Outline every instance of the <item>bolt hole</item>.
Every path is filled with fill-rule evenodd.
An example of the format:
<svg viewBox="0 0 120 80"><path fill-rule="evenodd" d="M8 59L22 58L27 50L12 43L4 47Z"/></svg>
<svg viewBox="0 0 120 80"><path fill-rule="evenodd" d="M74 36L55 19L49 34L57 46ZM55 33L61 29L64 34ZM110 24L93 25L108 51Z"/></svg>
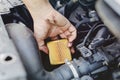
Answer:
<svg viewBox="0 0 120 80"><path fill-rule="evenodd" d="M8 56L3 60L7 61L11 61L12 59L12 57L10 56Z"/></svg>

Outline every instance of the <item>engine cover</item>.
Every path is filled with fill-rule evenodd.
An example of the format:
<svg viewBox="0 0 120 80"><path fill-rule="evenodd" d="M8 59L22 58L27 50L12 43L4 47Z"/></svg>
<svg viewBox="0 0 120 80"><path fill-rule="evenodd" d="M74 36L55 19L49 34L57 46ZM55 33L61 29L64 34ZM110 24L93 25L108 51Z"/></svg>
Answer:
<svg viewBox="0 0 120 80"><path fill-rule="evenodd" d="M0 18L0 80L26 80L26 73L24 69L23 65L21 61L17 51L13 43L10 39L7 33L4 25L3 25L1 17Z"/></svg>

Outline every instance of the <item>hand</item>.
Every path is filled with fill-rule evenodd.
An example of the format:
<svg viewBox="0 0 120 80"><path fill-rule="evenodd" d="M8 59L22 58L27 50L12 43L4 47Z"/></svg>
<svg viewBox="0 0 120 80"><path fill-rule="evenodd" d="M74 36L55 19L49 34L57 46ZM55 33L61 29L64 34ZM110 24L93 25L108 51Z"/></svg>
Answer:
<svg viewBox="0 0 120 80"><path fill-rule="evenodd" d="M69 42L68 45L70 47L72 46L72 42L76 37L76 30L74 26L63 16L55 10L53 8L46 16L45 14L43 18L39 17L39 15L35 18L33 18L34 22L34 35L38 43L39 49L46 53L48 53L48 50L45 44L44 40L49 37L53 39L57 38L58 34L61 38L67 38Z"/></svg>

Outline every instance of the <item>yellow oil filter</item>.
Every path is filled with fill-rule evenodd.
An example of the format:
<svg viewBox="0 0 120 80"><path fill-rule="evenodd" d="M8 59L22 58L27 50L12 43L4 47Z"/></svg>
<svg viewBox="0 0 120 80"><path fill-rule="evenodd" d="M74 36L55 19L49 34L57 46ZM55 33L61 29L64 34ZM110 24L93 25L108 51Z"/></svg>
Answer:
<svg viewBox="0 0 120 80"><path fill-rule="evenodd" d="M60 40L52 41L47 43L48 48L49 50L49 54L50 62L52 65L56 65L65 63L66 58L67 60L71 60L72 59L71 56L70 50L67 45L68 45L68 40L66 39L62 39Z"/></svg>

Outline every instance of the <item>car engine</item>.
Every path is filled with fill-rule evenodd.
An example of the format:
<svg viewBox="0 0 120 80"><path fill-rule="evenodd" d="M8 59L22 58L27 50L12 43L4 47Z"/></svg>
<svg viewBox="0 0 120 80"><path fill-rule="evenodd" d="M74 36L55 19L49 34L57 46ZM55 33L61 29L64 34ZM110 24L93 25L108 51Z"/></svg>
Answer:
<svg viewBox="0 0 120 80"><path fill-rule="evenodd" d="M29 13L24 4L19 5L11 8L9 12L5 13L2 12L0 20L0 74L0 80L120 80L120 40L119 42L120 34L120 26L119 22L120 16L120 10L118 9L120 6L120 2L116 0L50 0L50 1L54 8L67 18L75 27L77 30L77 38L73 41L73 46L75 50L75 54L72 54L72 61L67 60L66 59L65 64L57 65L52 65L50 64L48 55L44 53L39 51L36 41L33 35L34 30L33 29L32 24L33 26L33 21Z"/></svg>

